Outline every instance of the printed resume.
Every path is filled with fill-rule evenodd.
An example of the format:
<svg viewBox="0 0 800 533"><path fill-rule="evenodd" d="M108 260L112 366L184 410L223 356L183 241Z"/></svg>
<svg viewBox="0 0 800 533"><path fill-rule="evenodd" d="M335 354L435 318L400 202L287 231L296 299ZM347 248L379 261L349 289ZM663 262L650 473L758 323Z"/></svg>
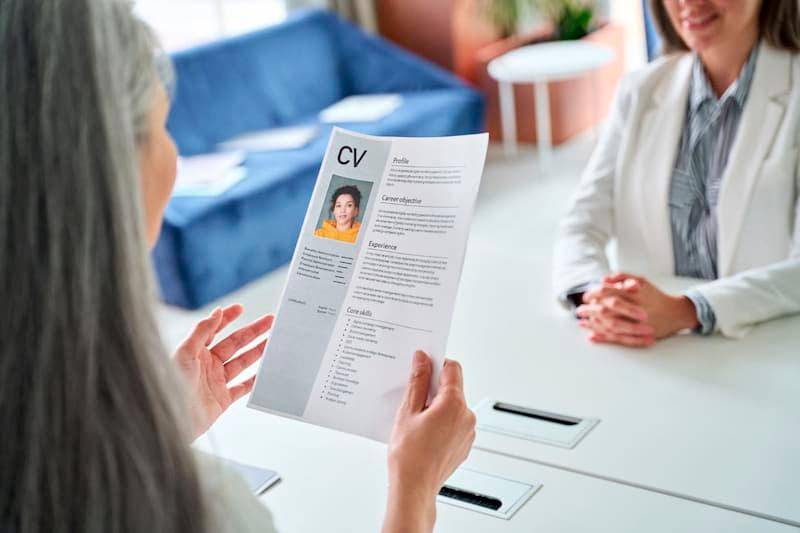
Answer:
<svg viewBox="0 0 800 533"><path fill-rule="evenodd" d="M468 231L484 165L489 135L485 134L431 138L395 138L367 136L336 128L333 132L306 215L263 361L248 406L253 408L387 442L396 410L404 394L414 352L420 348L432 357L435 371L434 387L438 382L464 257Z"/></svg>

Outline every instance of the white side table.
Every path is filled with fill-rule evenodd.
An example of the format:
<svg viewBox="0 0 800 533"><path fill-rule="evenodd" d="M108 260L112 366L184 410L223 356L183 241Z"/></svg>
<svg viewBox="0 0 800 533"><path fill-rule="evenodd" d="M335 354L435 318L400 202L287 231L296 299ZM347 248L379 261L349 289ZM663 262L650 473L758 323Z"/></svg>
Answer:
<svg viewBox="0 0 800 533"><path fill-rule="evenodd" d="M491 61L488 66L489 75L499 83L499 88L504 149L507 156L515 155L517 150L515 106L513 91L513 83L533 83L539 152L543 168L547 171L552 155L552 147L549 102L547 83L575 78L595 70L611 61L615 55L610 48L583 41L555 41L521 47L505 54Z"/></svg>

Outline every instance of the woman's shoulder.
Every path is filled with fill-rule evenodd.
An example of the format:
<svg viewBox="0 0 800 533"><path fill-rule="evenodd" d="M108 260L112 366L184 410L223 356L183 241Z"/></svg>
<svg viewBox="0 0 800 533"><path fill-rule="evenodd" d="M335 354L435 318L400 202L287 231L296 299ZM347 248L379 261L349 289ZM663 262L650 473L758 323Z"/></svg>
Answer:
<svg viewBox="0 0 800 533"><path fill-rule="evenodd" d="M195 454L199 475L210 514L213 531L224 533L274 533L275 530L270 512L251 491L240 475L223 462L212 456L197 451Z"/></svg>
<svg viewBox="0 0 800 533"><path fill-rule="evenodd" d="M786 94L790 94L790 102L796 109L800 102L798 98L800 94L800 52L788 49L777 47L767 42L762 42L758 55L758 62L756 68L756 79L760 78L758 74L760 71L761 85L762 90L766 87L771 96L781 97Z"/></svg>

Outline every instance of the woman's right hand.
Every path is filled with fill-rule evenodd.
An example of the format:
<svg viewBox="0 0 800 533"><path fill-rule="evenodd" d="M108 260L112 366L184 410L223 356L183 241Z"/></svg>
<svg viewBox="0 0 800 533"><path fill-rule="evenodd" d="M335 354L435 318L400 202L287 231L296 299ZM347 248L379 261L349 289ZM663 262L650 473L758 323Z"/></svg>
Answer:
<svg viewBox="0 0 800 533"><path fill-rule="evenodd" d="M433 370L430 358L425 353L417 351L414 356L411 375L404 399L398 410L389 445L388 457L389 475L389 499L383 532L431 532L435 521L435 498L444 482L467 457L475 437L475 416L468 408L464 397L461 365L454 361L446 360L441 373L439 390L430 405L426 406Z"/></svg>

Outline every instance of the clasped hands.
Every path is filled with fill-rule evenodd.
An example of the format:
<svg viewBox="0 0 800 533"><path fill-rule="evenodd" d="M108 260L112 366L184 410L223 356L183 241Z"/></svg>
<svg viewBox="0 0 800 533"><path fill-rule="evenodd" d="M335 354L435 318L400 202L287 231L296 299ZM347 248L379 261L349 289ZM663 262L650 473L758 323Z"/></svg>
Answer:
<svg viewBox="0 0 800 533"><path fill-rule="evenodd" d="M660 290L645 278L624 273L618 273L604 277L600 284L584 293L583 302L576 311L580 326L590 330L589 341L597 343L610 343L633 347L650 347L658 340L673 335L682 330L695 328L699 325L694 304L685 296L672 296Z"/></svg>

